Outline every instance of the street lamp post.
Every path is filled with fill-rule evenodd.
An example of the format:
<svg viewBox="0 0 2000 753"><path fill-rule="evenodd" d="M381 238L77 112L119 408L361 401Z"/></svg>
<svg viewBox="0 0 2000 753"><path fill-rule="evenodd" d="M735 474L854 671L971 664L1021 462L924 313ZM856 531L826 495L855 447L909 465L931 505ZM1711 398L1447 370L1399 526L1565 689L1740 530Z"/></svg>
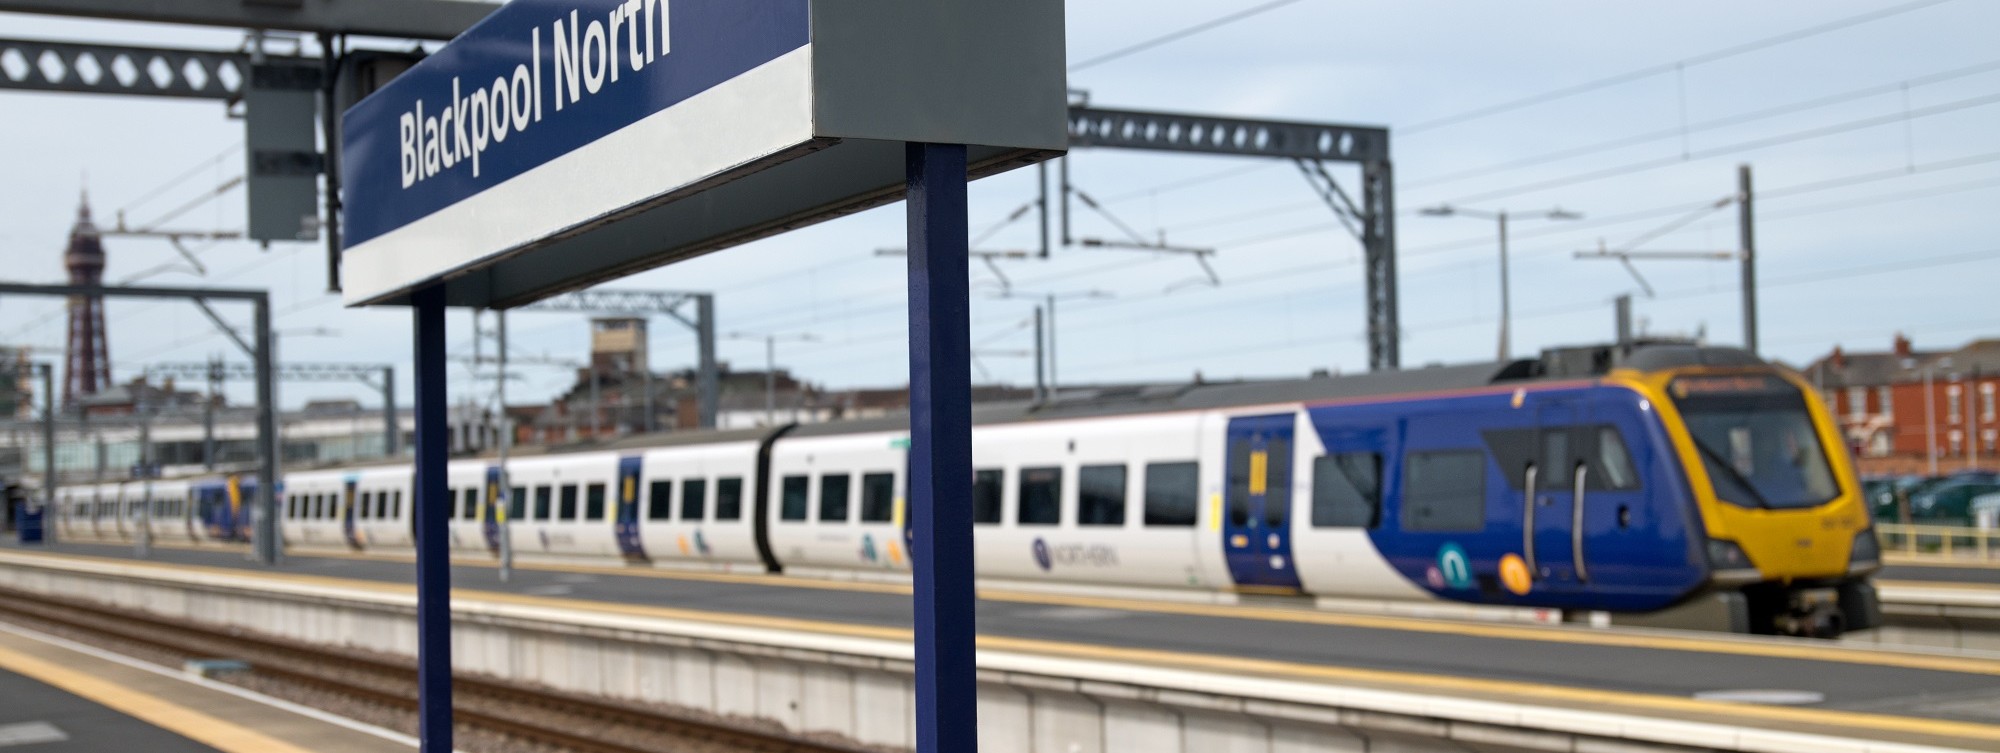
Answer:
<svg viewBox="0 0 2000 753"><path fill-rule="evenodd" d="M1470 209L1444 204L1419 210L1422 215L1444 217L1461 215L1474 218L1494 220L1497 224L1500 277L1500 316L1497 351L1499 360L1506 361L1511 357L1511 315L1509 269L1509 212L1504 209L1492 211ZM1561 220L1575 220L1583 218L1580 213L1569 212L1558 207L1551 210L1523 215L1532 219Z"/></svg>
<svg viewBox="0 0 2000 753"><path fill-rule="evenodd" d="M746 332L731 332L726 335L727 339L742 340L760 340L764 342L766 351L765 404L767 426L775 426L775 344L780 340L800 342L816 342L820 338L808 333L796 333L786 334L772 333L758 334Z"/></svg>

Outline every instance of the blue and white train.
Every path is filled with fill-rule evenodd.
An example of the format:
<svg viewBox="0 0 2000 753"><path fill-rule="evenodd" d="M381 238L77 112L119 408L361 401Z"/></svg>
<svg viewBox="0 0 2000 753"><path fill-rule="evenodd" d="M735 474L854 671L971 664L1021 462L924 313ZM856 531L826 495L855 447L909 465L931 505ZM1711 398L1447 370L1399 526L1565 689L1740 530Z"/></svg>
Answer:
<svg viewBox="0 0 2000 753"><path fill-rule="evenodd" d="M1200 385L1095 395L1088 401L982 407L975 412L973 506L980 577L1090 587L1152 587L1381 600L1426 600L1567 610L1696 615L1735 631L1827 635L1876 625L1880 610L1869 578L1880 559L1851 460L1822 402L1796 374L1734 349L1651 343L1625 352L1606 347L1553 350L1538 359L1289 382ZM893 574L907 567L904 493L909 433L900 421L864 421L667 437L644 446L522 457L509 462L507 486L489 459L451 462L451 542L459 550L496 552L504 530L516 552L734 570ZM412 546L412 470L406 465L288 473L280 493L283 536L289 545L378 550ZM248 535L248 482L232 478L65 488L57 526L70 539L130 537L150 487L156 538L238 542Z"/></svg>

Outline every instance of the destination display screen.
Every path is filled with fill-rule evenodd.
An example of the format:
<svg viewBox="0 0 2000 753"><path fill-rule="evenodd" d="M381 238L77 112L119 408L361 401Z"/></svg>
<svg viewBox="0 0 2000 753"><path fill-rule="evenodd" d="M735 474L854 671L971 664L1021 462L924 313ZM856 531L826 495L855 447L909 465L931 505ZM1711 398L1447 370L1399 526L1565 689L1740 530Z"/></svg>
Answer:
<svg viewBox="0 0 2000 753"><path fill-rule="evenodd" d="M1689 376L1676 378L1670 384L1669 390L1675 398L1684 398L1717 395L1731 395L1751 393L1795 393L1797 387L1777 376L1769 374L1730 374L1723 375Z"/></svg>

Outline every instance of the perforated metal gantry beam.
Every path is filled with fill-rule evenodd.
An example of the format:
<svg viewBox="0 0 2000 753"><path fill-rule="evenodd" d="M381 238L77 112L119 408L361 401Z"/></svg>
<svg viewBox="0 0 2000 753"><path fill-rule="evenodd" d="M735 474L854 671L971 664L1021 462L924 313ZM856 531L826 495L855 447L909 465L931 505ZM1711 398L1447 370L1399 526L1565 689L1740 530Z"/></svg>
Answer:
<svg viewBox="0 0 2000 753"><path fill-rule="evenodd" d="M1069 116L1071 147L1136 149L1197 154L1290 159L1299 162L1309 182L1360 241L1363 249L1369 369L1396 369L1400 364L1400 341L1395 244L1393 168L1389 155L1389 132L1387 128L1343 124L1247 119L1071 106ZM1352 204L1323 166L1328 162L1354 163L1361 168L1360 205Z"/></svg>

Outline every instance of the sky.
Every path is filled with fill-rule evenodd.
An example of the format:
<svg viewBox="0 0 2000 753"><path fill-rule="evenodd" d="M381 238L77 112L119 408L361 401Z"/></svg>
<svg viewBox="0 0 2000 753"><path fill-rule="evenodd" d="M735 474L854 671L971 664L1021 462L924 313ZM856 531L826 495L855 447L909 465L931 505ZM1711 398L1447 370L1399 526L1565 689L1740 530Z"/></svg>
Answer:
<svg viewBox="0 0 2000 753"><path fill-rule="evenodd" d="M1393 133L1404 366L1489 360L1496 355L1500 274L1493 221L1421 214L1437 204L1512 212L1513 356L1612 338L1614 297L1631 293L1644 331L1742 342L1738 265L1720 261L1639 261L1652 296L1616 261L1574 259L1576 250L1725 251L1739 247L1734 195L1740 163L1754 169L1762 352L1798 364L1840 345L1851 351L1886 349L1898 331L1925 347L1946 347L2000 331L1988 292L2000 263L1993 211L2000 187L2000 56L1989 43L2000 5L1982 0L1609 3L1576 0L1300 1L1072 72L1070 84L1100 106L1383 126ZM1049 260L1001 261L1005 283L974 263L975 380L1032 384L1032 295L1058 293L1059 383L1280 377L1367 369L1359 247L1289 163L1228 157L1080 149L1070 156L1074 184L1127 226L1177 245L1215 249L1216 285L1186 256L1060 247ZM215 102L0 91L0 161L8 178L0 211L0 279L62 282L61 254L84 187L102 224L122 210L134 227L202 198L243 172L242 125ZM762 369L765 334L779 334L778 366L827 387L899 385L907 379L904 261L875 251L904 244L900 203L626 278L605 287L714 291L723 361ZM194 276L163 240L107 238L108 282L123 282L154 269L147 284L269 288L284 360L395 364L409 395L410 321L404 309L345 309L327 289L324 243L193 243L208 273ZM189 303L113 300L107 305L114 378L123 382L150 364L238 354ZM1070 0L1068 59L1077 64L1260 4L1256 2ZM241 32L0 14L7 37L212 49L238 48ZM1022 249L1036 243L1033 215L1005 225L1006 216L1036 196L1033 169L975 182L970 197L976 249ZM585 316L519 313L510 322L515 357L580 362L588 351ZM0 299L0 341L58 361L64 328L59 300ZM243 191L235 188L168 223L178 229L242 229ZM509 402L534 403L565 390L574 375L562 366L520 366ZM655 369L683 368L695 357L692 333L660 319L651 337ZM378 399L361 384L284 384L286 406L322 398ZM495 381L454 362L453 401L489 401ZM472 355L472 313L450 314L453 356ZM1078 237L1109 237L1119 232L1109 219L1078 209ZM1332 172L1349 192L1359 190L1356 170L1336 165ZM248 384L232 386L231 401L250 402ZM1582 219L1538 219L1559 206ZM223 309L240 327L250 312Z"/></svg>

